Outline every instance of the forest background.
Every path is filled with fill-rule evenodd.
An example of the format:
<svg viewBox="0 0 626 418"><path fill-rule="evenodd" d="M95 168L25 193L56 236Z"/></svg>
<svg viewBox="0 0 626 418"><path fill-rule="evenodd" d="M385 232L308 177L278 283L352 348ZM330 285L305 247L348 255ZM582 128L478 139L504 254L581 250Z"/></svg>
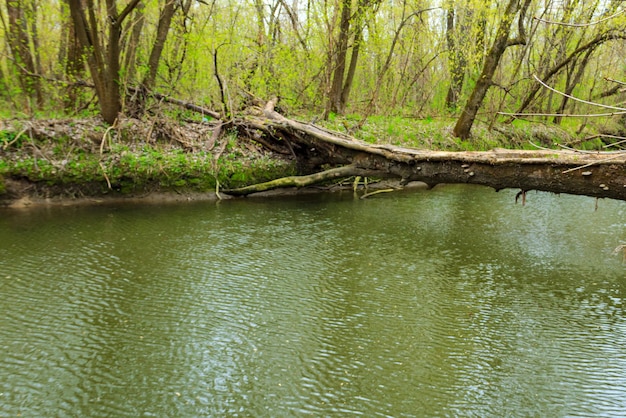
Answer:
<svg viewBox="0 0 626 418"><path fill-rule="evenodd" d="M567 137L571 146L622 148L626 131L626 73L626 3L622 0L515 0L493 1L463 0L223 0L5 0L0 6L0 117L7 121L47 118L89 118L99 114L107 125L118 129L122 117L138 120L163 116L162 105L173 97L178 104L196 104L193 121L228 120L261 100L279 97L279 113L318 121L371 141L382 141L384 135L400 135L394 140L431 148L451 146L463 149L493 145L472 134L478 124L485 130L502 131L508 125L522 130L530 126L562 126L557 135ZM385 119L385 130L368 131L369 123ZM4 150L17 136L15 128L4 136ZM180 107L173 118L189 118Z"/></svg>

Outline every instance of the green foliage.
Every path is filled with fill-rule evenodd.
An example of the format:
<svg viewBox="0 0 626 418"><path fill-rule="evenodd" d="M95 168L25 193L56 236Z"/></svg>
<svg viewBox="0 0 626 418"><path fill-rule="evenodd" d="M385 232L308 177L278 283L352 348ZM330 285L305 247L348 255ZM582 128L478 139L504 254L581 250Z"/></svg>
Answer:
<svg viewBox="0 0 626 418"><path fill-rule="evenodd" d="M6 149L9 145L19 147L23 141L22 137L16 139L18 133L5 131L0 131L0 149Z"/></svg>
<svg viewBox="0 0 626 418"><path fill-rule="evenodd" d="M180 11L174 16L159 66L155 90L220 111L223 104L215 73L221 78L226 103L236 112L249 104L240 93L244 90L262 99L279 94L282 106L294 114L320 114L324 109L330 85L339 32L340 2L313 3L304 10L299 2L271 0L258 9L234 0L226 0L212 7L195 2L185 17ZM464 80L457 107L452 116L457 116L476 84L486 52L491 44L502 15L502 2L469 0L436 3L426 2L370 2L354 19L348 43L348 65L355 45L356 21L363 25L362 42L347 110L352 116L344 118L331 113L328 121L343 130L343 120L354 126L372 101L373 117L391 117L389 125L381 129L364 127L362 135L368 142L388 137L398 144L420 143L467 148L450 139L447 131L439 132L421 127L431 115L435 124L451 116L445 102L454 65L464 65ZM531 16L541 16L545 20L584 23L619 10L620 2L533 2L526 16L527 45L508 48L493 79L494 83L477 117L487 125L499 118L498 111L516 111L537 84L532 75L546 75L548 84L562 91L571 87L572 95L588 99L614 86L610 79L622 80L626 75L626 50L618 44L625 34L626 14L619 14L600 25L579 28L536 23ZM69 14L65 2L24 0L34 10L26 16L32 54L37 64L45 102L37 105L20 82L21 69L16 66L9 42L0 43L0 118L92 116L98 111L92 88L78 87L74 102L65 107L70 96L67 83L77 78L92 82L89 72L76 77L65 73L68 64ZM131 62L130 33L134 26L134 12L125 22L121 61L121 85L137 85L149 71L148 63L163 2L143 2L143 31ZM553 113L559 109L563 96L541 89L523 111ZM608 40L596 46L587 61L581 54L559 67L577 48L604 34ZM203 117L186 110L170 110L172 118L199 121ZM564 111L591 112L595 109L570 100ZM421 120L412 133L404 129L401 115ZM104 0L95 0L96 19L106 20ZM454 11L454 29L448 34L446 24L448 8ZM148 100L148 112L158 105L163 112L164 105ZM581 124L580 119L564 119L561 124ZM8 26L0 27L0 37L7 39ZM448 42L450 38L463 54L462 58ZM618 102L619 98L609 97L603 100L609 104ZM515 21L512 33L519 31ZM125 3L117 0L118 10ZM389 68L383 72L389 56ZM472 145L481 148L489 143Z"/></svg>
<svg viewBox="0 0 626 418"><path fill-rule="evenodd" d="M36 154L20 153L18 158L0 160L0 193L4 190L3 176L22 178L52 186L82 185L91 184L99 185L102 192L137 193L156 188L160 190L185 190L205 192L215 190L216 178L222 187L238 187L257 182L267 181L277 177L295 174L295 167L290 163L282 163L268 157L244 158L235 146L235 139L231 136L230 142L231 152L223 156L215 163L213 154L205 152L188 153L178 149L169 149L146 145L136 150L132 150L125 144L114 144L111 152L102 155L81 150L72 150L59 144L54 147L50 158L37 158Z"/></svg>

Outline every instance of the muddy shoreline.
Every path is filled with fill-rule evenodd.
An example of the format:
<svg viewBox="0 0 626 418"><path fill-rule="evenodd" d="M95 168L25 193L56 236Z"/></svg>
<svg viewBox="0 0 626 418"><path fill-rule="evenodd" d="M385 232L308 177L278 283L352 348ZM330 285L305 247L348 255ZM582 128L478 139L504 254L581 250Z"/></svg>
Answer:
<svg viewBox="0 0 626 418"><path fill-rule="evenodd" d="M316 186L300 188L286 188L257 193L246 197L236 197L224 193L191 191L187 190L147 190L141 193L135 193L126 195L117 193L77 196L75 188L69 188L64 192L59 186L49 187L33 184L24 180L19 181L9 180L4 182L8 190L0 199L0 209L19 210L31 208L118 205L149 204L159 205L170 204L182 204L194 202L214 202L222 200L236 200L266 198L277 198L311 194L349 192L354 192L353 184L339 184L328 186ZM366 185L360 184L357 189L358 196L362 196L366 193L383 190L413 190L424 189L428 187L425 183L415 182L402 186L395 180L387 180L378 182L373 182Z"/></svg>

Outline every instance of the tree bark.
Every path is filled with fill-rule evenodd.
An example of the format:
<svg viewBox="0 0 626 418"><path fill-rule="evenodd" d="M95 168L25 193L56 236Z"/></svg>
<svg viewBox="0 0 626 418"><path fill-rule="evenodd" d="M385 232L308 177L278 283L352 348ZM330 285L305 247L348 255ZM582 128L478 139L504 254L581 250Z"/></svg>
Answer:
<svg viewBox="0 0 626 418"><path fill-rule="evenodd" d="M462 112L454 128L453 132L455 136L464 139L469 138L471 129L479 109L481 107L488 90L493 83L493 77L498 66L501 58L508 46L519 44L526 41L522 39L517 39L513 40L509 39L511 30L511 26L515 17L520 9L520 0L509 0L508 4L497 31L495 39L489 52L485 58L482 71L476 83L475 87ZM530 0L526 0L521 10L520 22L522 21L525 10L530 5ZM520 36L524 35L522 30L521 30ZM522 28L522 22L519 27Z"/></svg>
<svg viewBox="0 0 626 418"><path fill-rule="evenodd" d="M84 60L85 52L80 41L77 36L75 27L72 23L72 18L68 15L67 21L64 25L66 33L65 36L66 52L66 56L63 61L65 64L65 76L67 80L74 81L83 77L85 66ZM78 107L78 97L79 87L72 83L67 88L67 95L64 99L64 106L66 110L70 111ZM85 7L85 2L82 0L82 7ZM66 4L70 2L65 1Z"/></svg>
<svg viewBox="0 0 626 418"><path fill-rule="evenodd" d="M36 46L38 42L36 38L36 33L30 33L29 28L29 20L34 20L36 16L28 16L26 9L27 6L20 0L7 0L6 4L8 15L8 28L7 39L13 57L18 68L19 79L23 90L29 95L34 96L38 107L43 106L43 96L39 79L32 77L31 74L40 74L36 57L31 50L31 41ZM33 21L30 25L34 25Z"/></svg>
<svg viewBox="0 0 626 418"><path fill-rule="evenodd" d="M271 110L271 105L264 110L265 118L251 117L237 120L233 123L243 132L254 130L262 132L264 144L275 144L282 147L288 142L291 153L297 158L302 175L237 189L223 191L228 194L245 195L281 187L302 187L322 181L357 175L373 177L400 179L400 185L412 181L420 181L432 186L442 183L461 183L485 185L495 189L516 188L524 192L534 190L592 196L626 200L626 153L609 153L543 150L531 151L498 149L485 152L455 152L429 151L386 145L372 145L343 134L329 131L311 124L288 119ZM324 170L329 165L334 168Z"/></svg>
<svg viewBox="0 0 626 418"><path fill-rule="evenodd" d="M349 36L350 26L351 6L352 0L343 0L342 5L339 32L334 63L334 68L331 87L329 94L329 100L325 114L326 118L330 113L343 114L344 110L341 104L341 99L346 63Z"/></svg>
<svg viewBox="0 0 626 418"><path fill-rule="evenodd" d="M92 0L88 0L89 19L85 14L81 0L69 0L70 9L76 35L82 46L87 52L87 61L94 84L100 107L102 117L108 124L113 124L117 118L122 108L120 90L120 59L122 24L125 19L139 4L140 0L131 0L122 11L118 14L116 0L106 0L108 40L105 46L99 39L99 32L105 29L98 26L95 14L95 8Z"/></svg>
<svg viewBox="0 0 626 418"><path fill-rule="evenodd" d="M578 85L589 62L590 57L594 50L591 49L587 51L580 63L574 62L575 64L569 73L566 82L566 88L564 92L566 94L561 98L561 103L557 111L560 114L564 114L567 105L569 100L568 96L572 95L575 88ZM562 116L556 116L553 120L553 124L560 125L562 120ZM574 70L576 70L575 74L571 75Z"/></svg>
<svg viewBox="0 0 626 418"><path fill-rule="evenodd" d="M450 84L446 98L446 108L454 111L457 109L459 97L463 87L467 62L466 56L467 42L467 35L466 33L469 29L466 22L459 28L459 22L461 18L453 5L450 5L447 11L446 28L446 39L448 48L450 71Z"/></svg>
<svg viewBox="0 0 626 418"><path fill-rule="evenodd" d="M139 3L136 8L131 25L132 29L126 49L123 66L125 70L125 77L126 81L134 81L136 73L136 68L137 48L138 48L145 20L144 11L145 6L143 3Z"/></svg>
<svg viewBox="0 0 626 418"><path fill-rule="evenodd" d="M171 24L171 22L176 10L176 4L175 0L167 0L160 14L157 30L156 38L152 48L148 63L148 73L143 82L144 87L149 90L153 89L155 82L160 59Z"/></svg>

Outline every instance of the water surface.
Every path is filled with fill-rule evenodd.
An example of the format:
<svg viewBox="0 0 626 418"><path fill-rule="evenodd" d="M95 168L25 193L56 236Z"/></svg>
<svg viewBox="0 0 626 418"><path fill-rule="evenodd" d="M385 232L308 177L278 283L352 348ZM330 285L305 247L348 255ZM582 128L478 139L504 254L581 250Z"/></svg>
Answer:
<svg viewBox="0 0 626 418"><path fill-rule="evenodd" d="M626 408L626 264L612 251L626 240L626 202L595 199L530 192L525 207L515 203L515 191L494 192L488 188L449 186L428 191L379 195L366 200L355 200L350 194L309 196L278 200L253 199L172 206L131 206L46 209L0 213L0 416L187 417L365 416L369 417L476 416L622 416Z"/></svg>

